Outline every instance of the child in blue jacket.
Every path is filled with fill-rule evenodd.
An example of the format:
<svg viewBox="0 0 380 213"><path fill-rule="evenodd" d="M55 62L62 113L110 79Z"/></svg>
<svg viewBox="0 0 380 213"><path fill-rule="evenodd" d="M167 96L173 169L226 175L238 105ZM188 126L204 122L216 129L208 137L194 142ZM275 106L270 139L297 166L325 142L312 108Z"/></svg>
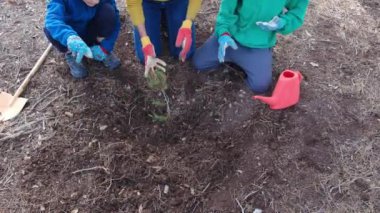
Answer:
<svg viewBox="0 0 380 213"><path fill-rule="evenodd" d="M65 58L70 69L72 76L79 79L87 76L88 72L82 61L83 56L102 62L105 66L111 70L115 69L120 65L120 61L112 52L120 30L120 25L119 12L116 5L115 0L48 0L44 31L49 41L61 52L65 53Z"/></svg>

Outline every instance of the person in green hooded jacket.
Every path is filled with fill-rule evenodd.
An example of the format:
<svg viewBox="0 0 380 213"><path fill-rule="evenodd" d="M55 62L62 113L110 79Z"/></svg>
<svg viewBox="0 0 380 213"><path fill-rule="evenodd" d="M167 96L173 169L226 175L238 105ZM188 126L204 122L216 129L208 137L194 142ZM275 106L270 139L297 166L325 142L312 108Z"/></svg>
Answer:
<svg viewBox="0 0 380 213"><path fill-rule="evenodd" d="M246 81L249 87L253 92L260 93L264 93L270 88L272 80L272 49L276 42L276 34L279 33L285 35L290 34L302 26L306 12L309 0L278 0L274 1L258 0L222 0L218 15L216 21L215 33L198 49L197 49L193 58L193 64L198 71L207 71L216 68L225 62L233 63L241 67L247 75Z"/></svg>

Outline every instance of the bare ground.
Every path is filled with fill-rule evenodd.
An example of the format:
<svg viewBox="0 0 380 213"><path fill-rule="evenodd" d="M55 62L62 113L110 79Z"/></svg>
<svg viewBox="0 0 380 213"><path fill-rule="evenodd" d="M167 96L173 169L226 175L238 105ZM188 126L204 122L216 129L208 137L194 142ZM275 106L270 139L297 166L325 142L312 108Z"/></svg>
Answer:
<svg viewBox="0 0 380 213"><path fill-rule="evenodd" d="M247 90L237 69L229 66L221 68L220 72L207 75L195 73L189 63L181 64L167 56L163 58L169 62L169 93L173 117L165 123L154 123L150 115L164 111L151 103L155 100L163 100L161 95L148 90L142 75L143 68L134 57L131 29L126 17L121 16L124 24L116 50L123 60L123 66L115 73L109 73L96 63L90 63L91 76L83 81L72 80L61 55L54 50L40 71L33 79L23 97L29 97L29 104L18 118L0 125L0 211L5 212L244 212L252 212L255 207L268 212L380 212L380 104L379 5L379 1L357 0L340 1L324 0L311 3L304 27L293 35L280 38L275 51L274 81L284 68L300 70L304 76L301 101L297 106L281 111L271 111L263 104L250 99L251 93ZM1 72L0 87L1 91L14 92L47 45L42 32L44 8L44 1L9 0L0 2L0 68ZM205 41L212 31L218 1L206 1L198 19L198 45ZM120 2L120 9L125 15L125 6Z"/></svg>

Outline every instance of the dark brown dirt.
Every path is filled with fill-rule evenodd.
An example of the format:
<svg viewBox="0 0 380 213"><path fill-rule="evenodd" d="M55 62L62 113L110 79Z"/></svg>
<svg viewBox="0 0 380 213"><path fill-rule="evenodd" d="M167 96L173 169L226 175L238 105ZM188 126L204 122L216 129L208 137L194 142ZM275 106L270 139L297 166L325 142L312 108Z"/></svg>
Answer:
<svg viewBox="0 0 380 213"><path fill-rule="evenodd" d="M301 70L304 76L301 101L298 105L285 110L273 111L263 104L250 99L252 93L248 91L237 68L226 66L212 74L197 74L188 63L182 64L175 59L165 56L161 57L168 62L169 88L167 92L170 98L171 118L165 123L152 122L151 114L166 112L152 104L153 100L164 100L160 94L147 89L143 73L143 68L134 57L132 37L129 24L124 24L116 51L123 60L123 65L116 73L108 73L100 64L90 62L91 74L86 80L76 81L71 78L62 57L54 51L42 70L47 74L37 74L24 95L30 98L30 103L20 117L15 123L8 123L0 127L2 139L9 132L16 133L16 126L35 120L39 122L27 126L28 133L1 142L0 187L0 210L7 212L12 211L41 212L175 212L241 212L241 208L250 213L257 207L267 212L343 212L367 210L374 212L380 211L377 177L380 173L379 165L374 163L370 173L352 166L346 161L348 157L359 162L366 162L364 158L377 159L365 153L379 153L379 106L364 105L363 92L345 88L352 86L353 79L365 79L357 70L376 70L377 66L373 57L380 55L375 48L359 53L347 46L347 42L336 35L333 22L322 17L318 23L306 24L303 30L290 37L281 37L275 52L274 82L282 70L286 68ZM216 5L204 5L206 13L199 16L198 46L209 37L209 17L215 16ZM1 88L8 88L15 75L2 72ZM17 4L0 3L11 9L20 11L30 3L16 2ZM20 71L23 75L38 56L34 56L26 66L21 66ZM379 73L372 72L370 82L380 82ZM365 148L351 149L351 144L366 143ZM21 50L32 48L41 52L43 48L32 45ZM314 34L312 40L304 31ZM12 44L7 51L18 48ZM11 60L12 55L6 55L4 59ZM41 43L44 38L38 30ZM339 49L332 58L331 52ZM309 62L318 63L318 68ZM10 176L11 184L5 181ZM375 39L370 45L377 45Z"/></svg>

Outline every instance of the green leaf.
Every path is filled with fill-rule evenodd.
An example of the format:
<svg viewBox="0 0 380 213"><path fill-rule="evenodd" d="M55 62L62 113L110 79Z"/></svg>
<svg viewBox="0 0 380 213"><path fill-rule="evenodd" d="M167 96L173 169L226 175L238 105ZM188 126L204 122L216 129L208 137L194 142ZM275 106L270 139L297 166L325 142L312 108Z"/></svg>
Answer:
<svg viewBox="0 0 380 213"><path fill-rule="evenodd" d="M166 103L160 100L152 100L152 105L153 105L157 107L162 107L166 106Z"/></svg>
<svg viewBox="0 0 380 213"><path fill-rule="evenodd" d="M156 122L163 123L167 121L168 121L168 116L164 115L159 115L155 113L148 115L152 118L153 122Z"/></svg>
<svg viewBox="0 0 380 213"><path fill-rule="evenodd" d="M159 91L166 90L168 87L167 82L167 78L166 73L159 69L156 69L154 73L150 73L147 78L148 87L153 90Z"/></svg>

